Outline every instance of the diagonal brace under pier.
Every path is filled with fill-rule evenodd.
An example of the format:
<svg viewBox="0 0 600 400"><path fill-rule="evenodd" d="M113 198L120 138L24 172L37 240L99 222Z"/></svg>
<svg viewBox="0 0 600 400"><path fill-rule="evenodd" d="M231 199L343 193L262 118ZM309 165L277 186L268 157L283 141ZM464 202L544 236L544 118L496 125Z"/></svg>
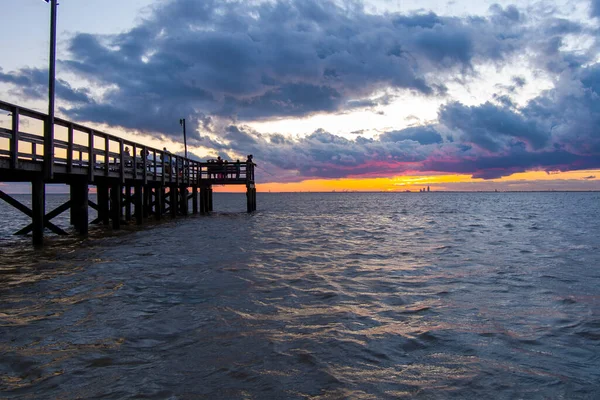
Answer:
<svg viewBox="0 0 600 400"><path fill-rule="evenodd" d="M53 232L59 235L69 235L63 230L49 221L62 213L71 208L71 202L70 200L44 216L44 226ZM31 218L33 217L33 211L29 208L0 190L0 198ZM24 228L15 233L15 235L25 235L33 230L33 222Z"/></svg>

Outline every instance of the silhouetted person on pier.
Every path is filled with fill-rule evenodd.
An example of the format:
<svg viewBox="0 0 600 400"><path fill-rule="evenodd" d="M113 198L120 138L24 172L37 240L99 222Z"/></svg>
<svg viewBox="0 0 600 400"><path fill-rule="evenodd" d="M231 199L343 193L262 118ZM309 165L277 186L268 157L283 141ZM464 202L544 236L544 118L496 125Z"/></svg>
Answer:
<svg viewBox="0 0 600 400"><path fill-rule="evenodd" d="M237 159L235 167L236 167L236 179L239 179L240 175L240 170L241 168L240 161L241 160Z"/></svg>
<svg viewBox="0 0 600 400"><path fill-rule="evenodd" d="M125 164L127 167L131 167L132 165L132 159L129 147L127 145L124 150L124 158Z"/></svg>
<svg viewBox="0 0 600 400"><path fill-rule="evenodd" d="M218 171L217 177L220 178L224 177L223 176L222 170L223 168L223 161L221 157L219 156L218 156L216 161L218 166L217 172Z"/></svg>
<svg viewBox="0 0 600 400"><path fill-rule="evenodd" d="M247 164L247 179L254 180L254 168L256 165L253 161L253 155L248 155L247 158L246 162Z"/></svg>

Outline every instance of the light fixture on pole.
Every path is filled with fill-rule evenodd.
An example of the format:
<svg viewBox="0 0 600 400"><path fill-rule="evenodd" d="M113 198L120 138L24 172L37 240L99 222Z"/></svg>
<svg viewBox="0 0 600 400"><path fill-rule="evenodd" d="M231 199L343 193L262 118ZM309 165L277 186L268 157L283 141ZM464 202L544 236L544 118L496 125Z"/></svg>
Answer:
<svg viewBox="0 0 600 400"><path fill-rule="evenodd" d="M180 124L183 128L184 145L185 153L185 158L189 157L188 156L187 147L186 132L186 128L185 119L180 119Z"/></svg>
<svg viewBox="0 0 600 400"><path fill-rule="evenodd" d="M56 32L57 8L58 4L57 0L44 0L51 5L50 32L49 72L49 90L48 119L45 125L44 140L44 174L46 179L51 179L53 175L54 147L54 119L55 97L55 75L56 53Z"/></svg>

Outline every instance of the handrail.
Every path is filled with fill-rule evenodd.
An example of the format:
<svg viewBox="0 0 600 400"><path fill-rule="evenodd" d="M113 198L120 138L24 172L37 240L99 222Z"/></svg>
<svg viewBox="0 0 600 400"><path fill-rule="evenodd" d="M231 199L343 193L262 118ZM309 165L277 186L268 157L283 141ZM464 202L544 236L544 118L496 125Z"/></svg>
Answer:
<svg viewBox="0 0 600 400"><path fill-rule="evenodd" d="M53 153L60 149L60 155L53 154L54 165L66 165L67 173L73 173L73 167L88 168L88 176L91 181L99 173L95 170L103 171L105 176L110 176L114 172L122 180L130 177L147 182L149 176L155 181L189 185L200 183L203 179L223 183L229 181L237 183L243 182L253 182L253 167L251 163L241 162L233 162L226 164L221 164L197 161L128 140L69 121L55 117L55 125L67 127L67 140L53 139ZM32 118L46 123L48 118L46 114L9 103L0 100L0 109L10 112L12 118L11 129L0 128L0 138L9 138L9 150L0 149L0 156L10 156L11 168L17 168L18 160L44 161L44 154L38 154L38 147L44 148L44 135L22 132L20 128L20 117ZM74 141L75 131L88 135L87 144L79 144ZM19 143L29 143L31 148L28 153L19 148ZM127 155L124 151L125 146L133 148L133 154ZM118 152L111 151L111 144L113 149L118 147ZM66 152L66 156L61 155Z"/></svg>

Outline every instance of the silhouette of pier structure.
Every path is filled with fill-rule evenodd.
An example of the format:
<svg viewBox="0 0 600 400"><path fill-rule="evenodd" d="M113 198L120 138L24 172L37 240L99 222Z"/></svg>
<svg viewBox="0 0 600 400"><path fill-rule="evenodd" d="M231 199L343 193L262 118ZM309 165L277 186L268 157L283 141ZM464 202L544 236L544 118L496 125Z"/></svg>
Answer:
<svg viewBox="0 0 600 400"><path fill-rule="evenodd" d="M0 101L0 109L8 112L11 118L10 128L0 127L0 182L31 182L31 209L0 190L0 198L31 218L31 224L19 230L16 234L27 234L31 232L34 245L42 245L46 228L57 235L68 235L67 231L51 222L57 216L70 210L70 222L77 234L87 235L89 223L111 225L118 230L124 221L133 221L140 225L148 218L160 219L166 215L175 216L209 212L213 210L213 185L246 185L247 212L256 211L256 191L254 179L254 165L251 161L222 164L197 161L137 143L59 118L54 118L54 129L37 129L48 123L48 115L36 111ZM46 214L46 184L67 184L70 189L69 201ZM98 216L95 220L89 222L89 208L96 209ZM89 197L89 187L95 187L97 202L93 202ZM31 133L35 130L44 134Z"/></svg>

